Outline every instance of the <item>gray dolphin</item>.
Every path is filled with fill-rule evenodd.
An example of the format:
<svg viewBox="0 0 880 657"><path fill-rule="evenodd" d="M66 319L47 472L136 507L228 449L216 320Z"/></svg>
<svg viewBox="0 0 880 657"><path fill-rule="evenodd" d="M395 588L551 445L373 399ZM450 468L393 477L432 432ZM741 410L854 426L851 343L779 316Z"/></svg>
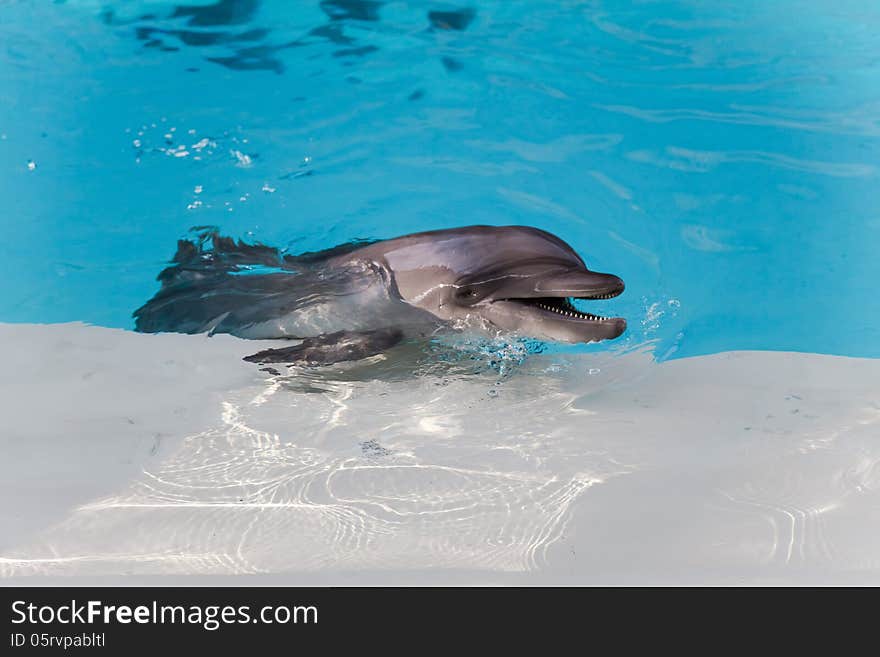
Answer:
<svg viewBox="0 0 880 657"><path fill-rule="evenodd" d="M543 230L521 226L470 226L461 228L430 231L374 242L355 242L319 252L293 256L264 245L239 242L210 231L202 233L196 241L181 240L171 265L160 273L161 290L134 314L138 332L225 333L252 339L296 338L302 341L291 347L265 350L244 359L261 363L277 362L321 364L359 359L382 352L405 339L430 337L443 329L471 329L570 343L589 342L619 337L627 327L624 319L579 312L569 299L609 299L622 293L625 284L618 276L590 271L574 250L561 239Z"/></svg>

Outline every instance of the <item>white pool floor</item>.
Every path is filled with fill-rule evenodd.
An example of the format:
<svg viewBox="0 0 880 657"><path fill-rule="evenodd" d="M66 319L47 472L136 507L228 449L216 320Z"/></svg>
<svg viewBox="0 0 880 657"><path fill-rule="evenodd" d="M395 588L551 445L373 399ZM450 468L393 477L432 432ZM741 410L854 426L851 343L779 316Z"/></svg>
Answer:
<svg viewBox="0 0 880 657"><path fill-rule="evenodd" d="M0 471L0 583L511 584L880 584L880 361L777 352L734 352L655 364L647 352L618 356L533 356L502 380L492 371L466 375L365 369L349 381L271 376L239 358L256 350L254 343L223 336L144 335L75 324L41 326L0 324L2 423Z"/></svg>

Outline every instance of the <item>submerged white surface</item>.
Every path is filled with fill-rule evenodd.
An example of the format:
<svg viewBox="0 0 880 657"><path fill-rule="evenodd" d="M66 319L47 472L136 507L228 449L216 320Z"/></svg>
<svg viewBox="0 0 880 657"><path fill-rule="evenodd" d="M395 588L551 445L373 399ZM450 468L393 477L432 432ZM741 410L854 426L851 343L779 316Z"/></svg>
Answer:
<svg viewBox="0 0 880 657"><path fill-rule="evenodd" d="M223 336L143 335L76 324L42 326L0 325L2 432L0 443L0 583L201 583L372 584L880 583L880 361L774 352L737 352L656 364L644 352L620 356L533 356L509 375L428 367L416 374L381 363L333 378L294 372L281 379L239 359L264 345Z"/></svg>

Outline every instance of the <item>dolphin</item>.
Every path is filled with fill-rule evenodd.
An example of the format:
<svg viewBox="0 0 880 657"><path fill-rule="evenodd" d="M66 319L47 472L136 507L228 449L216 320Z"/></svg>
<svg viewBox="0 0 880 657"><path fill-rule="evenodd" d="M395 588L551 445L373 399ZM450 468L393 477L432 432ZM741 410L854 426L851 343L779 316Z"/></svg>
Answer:
<svg viewBox="0 0 880 657"><path fill-rule="evenodd" d="M472 330L569 343L583 343L616 338L626 330L626 320L576 310L570 299L603 300L620 295L625 283L616 275L591 271L570 245L544 230L525 226L469 226L411 234L381 241L348 243L323 251L291 255L267 245L244 243L206 229L193 240L180 240L172 263L157 276L162 286L155 296L134 312L138 332L227 333L250 339L298 339L294 346L260 351L244 359L251 362L325 364L364 358L382 352L406 339L426 339L443 330Z"/></svg>

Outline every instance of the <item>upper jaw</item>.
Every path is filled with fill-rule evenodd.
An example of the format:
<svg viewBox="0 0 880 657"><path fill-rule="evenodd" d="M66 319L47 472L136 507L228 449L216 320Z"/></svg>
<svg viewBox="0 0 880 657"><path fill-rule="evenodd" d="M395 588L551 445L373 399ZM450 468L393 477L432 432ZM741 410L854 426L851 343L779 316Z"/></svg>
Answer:
<svg viewBox="0 0 880 657"><path fill-rule="evenodd" d="M606 299L616 297L626 289L623 280L613 274L609 274L577 269L545 276L535 282L534 288L535 296L544 297L568 297L582 299Z"/></svg>
<svg viewBox="0 0 880 657"><path fill-rule="evenodd" d="M569 270L562 272L544 276L527 285L519 285L495 293L489 301L516 301L533 305L548 305L555 309L563 309L567 311L576 311L568 299L593 300L606 300L619 296L625 289L624 281L615 275L581 270Z"/></svg>

